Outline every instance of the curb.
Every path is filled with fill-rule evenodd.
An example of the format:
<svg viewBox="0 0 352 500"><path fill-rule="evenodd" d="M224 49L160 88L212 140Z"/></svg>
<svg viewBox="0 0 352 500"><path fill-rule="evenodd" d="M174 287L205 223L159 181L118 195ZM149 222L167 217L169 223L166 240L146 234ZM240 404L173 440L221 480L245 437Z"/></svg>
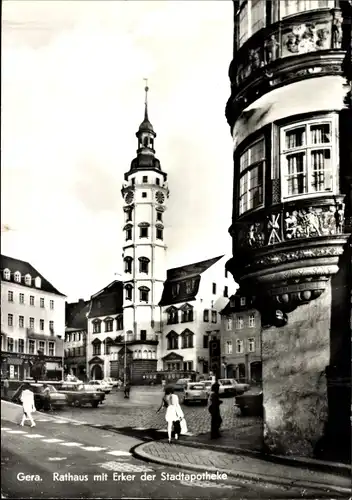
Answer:
<svg viewBox="0 0 352 500"><path fill-rule="evenodd" d="M317 460L313 459L298 457L293 457L267 454L260 451L250 450L245 448L241 448L195 442L190 440L182 440L182 437L178 443L192 448L199 448L206 449L251 457L263 460L268 462L295 467L304 467L321 472L331 473L350 478L352 475L351 465Z"/></svg>
<svg viewBox="0 0 352 500"><path fill-rule="evenodd" d="M233 478L250 480L263 483L264 482L276 485L283 486L297 487L314 489L318 490L322 490L326 492L333 492L350 495L352 490L348 488L337 486L333 486L326 484L318 483L311 481L292 480L264 474L256 473L251 473L243 471L238 471L226 469L222 469L211 466L207 466L194 464L183 464L183 463L157 457L144 451L144 447L148 446L149 443L144 443L137 446L131 451L135 457L146 461L179 468L187 469L204 472L217 473L224 473Z"/></svg>

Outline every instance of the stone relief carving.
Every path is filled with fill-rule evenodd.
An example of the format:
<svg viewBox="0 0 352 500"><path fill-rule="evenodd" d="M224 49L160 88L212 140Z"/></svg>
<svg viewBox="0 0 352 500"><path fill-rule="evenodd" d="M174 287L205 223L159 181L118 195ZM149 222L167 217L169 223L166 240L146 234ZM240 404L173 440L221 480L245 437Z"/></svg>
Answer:
<svg viewBox="0 0 352 500"><path fill-rule="evenodd" d="M342 17L341 12L335 10L332 25L332 48L336 49L340 49L341 48L342 40Z"/></svg>
<svg viewBox="0 0 352 500"><path fill-rule="evenodd" d="M249 58L251 70L253 71L261 67L263 64L261 56L261 50L259 47L258 49L252 50L249 51Z"/></svg>
<svg viewBox="0 0 352 500"><path fill-rule="evenodd" d="M317 25L312 23L298 25L293 27L291 31L283 36L283 43L284 55L297 54L302 54L318 50L322 50L330 48L330 40L331 28L329 24L327 23Z"/></svg>
<svg viewBox="0 0 352 500"><path fill-rule="evenodd" d="M282 242L281 241L281 239L279 235L280 229L279 221L280 215L281 214L271 214L268 218L268 223L267 228L269 232L268 246L269 245Z"/></svg>
<svg viewBox="0 0 352 500"><path fill-rule="evenodd" d="M298 261L303 259L312 258L323 257L338 256L343 253L343 248L337 247L320 247L316 248L310 248L289 252L285 252L277 254L268 255L258 259L255 262L256 266L262 266L282 264L290 262Z"/></svg>
<svg viewBox="0 0 352 500"><path fill-rule="evenodd" d="M265 47L266 63L268 64L272 62L278 58L279 52L279 48L280 44L277 40L275 35L271 35L270 39L266 42Z"/></svg>

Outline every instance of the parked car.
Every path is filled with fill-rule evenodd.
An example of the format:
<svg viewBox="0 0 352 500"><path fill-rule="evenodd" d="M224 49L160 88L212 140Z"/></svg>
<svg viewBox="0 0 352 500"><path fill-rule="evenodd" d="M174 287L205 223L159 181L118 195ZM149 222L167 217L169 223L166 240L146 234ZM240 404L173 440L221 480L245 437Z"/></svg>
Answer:
<svg viewBox="0 0 352 500"><path fill-rule="evenodd" d="M119 381L117 379L109 377L105 378L103 380L104 384L105 383L113 388L115 387L119 387Z"/></svg>
<svg viewBox="0 0 352 500"><path fill-rule="evenodd" d="M109 394L111 391L113 386L109 385L102 380L91 380L87 385L93 386L97 388L99 388L105 392L105 394Z"/></svg>
<svg viewBox="0 0 352 500"><path fill-rule="evenodd" d="M207 380L203 382L205 387L206 393L207 391L208 397L209 397L213 383L213 381L211 380Z"/></svg>
<svg viewBox="0 0 352 500"><path fill-rule="evenodd" d="M250 389L250 384L246 383L241 383L239 382L235 379L230 379L234 385L236 389L236 395L238 395L242 394Z"/></svg>
<svg viewBox="0 0 352 500"><path fill-rule="evenodd" d="M263 391L259 388L254 388L244 394L237 396L236 397L235 403L234 407L240 409L242 416L256 416L263 417Z"/></svg>
<svg viewBox="0 0 352 500"><path fill-rule="evenodd" d="M93 386L86 386L82 383L66 382L60 386L59 392L65 394L67 398L69 405L73 405L78 407L90 404L92 407L97 408L99 404L105 399L105 393L101 391L97 391Z"/></svg>
<svg viewBox="0 0 352 500"><path fill-rule="evenodd" d="M218 382L220 387L219 388L219 395L222 396L232 396L236 395L236 388L232 381L229 379L219 379Z"/></svg>
<svg viewBox="0 0 352 500"><path fill-rule="evenodd" d="M189 382L186 387L184 392L183 403L187 404L191 402L199 402L203 404L203 405L207 405L209 394L206 389L205 382Z"/></svg>
<svg viewBox="0 0 352 500"><path fill-rule="evenodd" d="M185 389L188 383L191 382L191 379L189 378L178 379L175 383L169 383L167 384L167 388L169 388L173 390L175 392L183 392Z"/></svg>
<svg viewBox="0 0 352 500"><path fill-rule="evenodd" d="M61 408L67 406L68 402L67 398L65 394L61 393L54 387L48 384L49 391L50 404L51 408L56 409ZM44 409L46 409L45 406L46 395L44 393L44 384L40 383L30 383L30 389L33 391L34 395L35 406L38 411ZM20 397L25 384L21 384L13 396L11 400L15 403L21 403Z"/></svg>

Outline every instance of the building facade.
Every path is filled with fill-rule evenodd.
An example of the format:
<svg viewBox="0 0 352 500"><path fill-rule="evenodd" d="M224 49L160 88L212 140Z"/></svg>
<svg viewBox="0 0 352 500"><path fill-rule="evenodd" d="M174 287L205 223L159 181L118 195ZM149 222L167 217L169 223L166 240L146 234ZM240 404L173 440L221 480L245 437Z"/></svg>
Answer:
<svg viewBox="0 0 352 500"><path fill-rule="evenodd" d="M31 376L31 368L39 359L39 353L43 354L48 378L61 378L63 373L63 347L65 327L65 297L29 263L2 255L1 260L1 371L3 375L15 380L21 380Z"/></svg>
<svg viewBox="0 0 352 500"><path fill-rule="evenodd" d="M231 95L226 106L226 116L231 129L234 147L234 189L231 234L233 242L233 258L227 266L240 286L241 293L251 295L255 288L256 306L261 311L265 443L268 449L281 453L344 459L350 456L350 427L351 381L350 346L351 236L351 170L352 158L351 139L351 1L325 0L317 2L296 0L274 1L235 1L234 58L230 65Z"/></svg>
<svg viewBox="0 0 352 500"><path fill-rule="evenodd" d="M88 323L87 318L90 308L90 300L88 301L81 299L77 302L73 303L66 303L66 318L65 337L64 348L65 358L64 369L65 375L72 375L82 380L86 380L89 378L89 374L87 352L87 327Z"/></svg>
<svg viewBox="0 0 352 500"><path fill-rule="evenodd" d="M234 378L241 382L260 384L262 380L261 345L261 320L259 311L254 306L255 301L252 296L246 297L238 293L231 297L229 302L221 312L221 350L222 372L221 374L223 378Z"/></svg>

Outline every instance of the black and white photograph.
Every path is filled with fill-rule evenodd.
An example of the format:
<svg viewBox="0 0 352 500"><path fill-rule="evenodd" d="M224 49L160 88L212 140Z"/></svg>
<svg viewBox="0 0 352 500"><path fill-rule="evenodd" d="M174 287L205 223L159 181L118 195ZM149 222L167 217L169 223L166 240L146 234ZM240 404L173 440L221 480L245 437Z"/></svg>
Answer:
<svg viewBox="0 0 352 500"><path fill-rule="evenodd" d="M2 1L1 144L1 499L252 499L347 499L352 497L351 465L352 251L352 0L6 0Z"/></svg>

